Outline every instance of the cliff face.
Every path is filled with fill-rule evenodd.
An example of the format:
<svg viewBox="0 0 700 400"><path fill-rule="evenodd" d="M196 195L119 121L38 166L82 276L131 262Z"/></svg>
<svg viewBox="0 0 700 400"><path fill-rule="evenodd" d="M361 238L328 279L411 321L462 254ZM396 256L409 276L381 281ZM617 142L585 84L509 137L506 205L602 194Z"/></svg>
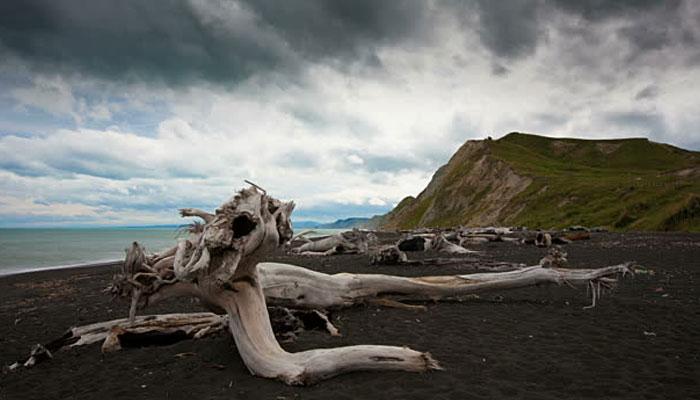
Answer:
<svg viewBox="0 0 700 400"><path fill-rule="evenodd" d="M562 227L575 224L605 226L611 229L664 230L699 230L700 157L698 153L640 139L600 140L555 139L532 135L513 133L498 140L468 141L434 175L430 183L416 198L407 197L382 219L381 227L387 229L429 227L505 225L524 225L543 228Z"/></svg>
<svg viewBox="0 0 700 400"><path fill-rule="evenodd" d="M415 199L408 198L386 216L384 226L388 228L406 228L424 226L448 226L461 224L470 225L493 225L505 220L513 212L506 207L511 199L526 189L533 181L528 177L519 175L507 164L492 156L488 142L482 141L469 141L458 150L446 165L440 168L424 191Z"/></svg>

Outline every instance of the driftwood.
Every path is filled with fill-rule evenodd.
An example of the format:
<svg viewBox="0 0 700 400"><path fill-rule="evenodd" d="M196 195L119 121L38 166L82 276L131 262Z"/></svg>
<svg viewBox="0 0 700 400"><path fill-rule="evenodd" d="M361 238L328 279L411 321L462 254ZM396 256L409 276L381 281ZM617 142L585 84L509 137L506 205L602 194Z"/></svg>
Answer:
<svg viewBox="0 0 700 400"><path fill-rule="evenodd" d="M214 215L188 210L188 214L205 217L205 224L193 226L189 238L180 242L168 257L146 255L138 244L132 245L121 275L116 276L113 292L132 296L132 316L137 305L146 305L175 296L196 296L211 310L227 312L229 326L244 361L253 374L280 379L289 384L306 384L344 372L361 369L395 369L411 371L422 371L439 368L437 363L427 354L405 348L389 346L353 346L335 349L314 350L298 353L287 353L279 346L272 333L266 300L271 304L311 309L341 307L364 303L380 303L398 305L397 301L418 300L434 300L471 295L485 291L510 289L547 283L611 287L617 274L629 272L629 265L622 265L590 270L569 270L535 266L504 272L410 278L375 274L324 274L293 265L257 262L291 239L292 235L289 219L294 203L282 203L252 188L243 191L219 208ZM313 242L314 246L302 245L298 252L330 250L346 240L365 252L368 239L355 230L349 235L335 235L332 239ZM454 249L442 235L434 234L438 248ZM172 273L167 267L166 259L172 259ZM160 262L161 268L154 268Z"/></svg>
<svg viewBox="0 0 700 400"><path fill-rule="evenodd" d="M545 284L568 285L585 285L603 283L604 288L611 290L616 281L615 276L632 272L629 263L594 269L543 268L540 264L505 272L479 273L472 274L412 277L405 277L377 274L354 274L342 273L330 275L287 264L271 263L261 263L259 269L262 284L266 298L272 303L301 308L324 308L350 306L373 299L385 297L397 300L437 300L471 295L489 291L514 289ZM594 303L602 292L596 292L592 298Z"/></svg>
<svg viewBox="0 0 700 400"><path fill-rule="evenodd" d="M404 347L363 345L289 353L282 349L274 336L263 290L265 278L258 268L258 261L292 238L292 232L289 218L295 204L281 202L253 187L242 191L221 206L203 226L192 231L189 238L178 243L172 262L172 277L154 270L150 263L155 257L145 257L137 244L133 244L121 273L116 276L112 291L117 294L132 296L132 311L140 303L148 303L174 296L195 296L211 309L225 312L228 317L228 325L242 359L252 373L259 376L278 379L288 384L308 384L345 372L356 370L390 370L423 371L440 368L429 354Z"/></svg>
<svg viewBox="0 0 700 400"><path fill-rule="evenodd" d="M53 354L62 350L102 342L101 349L103 353L113 352L125 348L132 348L167 345L187 339L198 339L224 330L228 324L228 316L206 312L201 313L189 313L140 316L131 321L125 318L102 322L71 328L62 336L48 343L35 345L25 361L16 363L14 369L20 365L31 367L39 362L53 358ZM296 310L276 306L268 308L276 337L282 340L294 339L302 330L323 330L334 336L340 336L338 329L332 324L326 314L317 310Z"/></svg>
<svg viewBox="0 0 700 400"><path fill-rule="evenodd" d="M185 313L183 314L168 314L136 317L132 322L125 318L97 323L71 328L62 336L46 344L38 344L33 347L29 356L24 362L12 364L9 369L15 369L21 365L25 367L31 367L40 362L53 358L53 354L61 350L101 342L101 348L103 352L111 352L130 347L142 347L152 345L165 345L186 339L197 339L225 329L227 321L227 316L210 313Z"/></svg>
<svg viewBox="0 0 700 400"><path fill-rule="evenodd" d="M546 268L554 268L558 267L561 268L565 268L568 262L567 257L568 254L558 246L549 249L548 254L540 260L539 265Z"/></svg>
<svg viewBox="0 0 700 400"><path fill-rule="evenodd" d="M580 240L586 240L591 238L591 232L605 232L601 227L594 230L579 226L574 226L562 231L550 231L548 232L538 231L531 233L525 228L492 227L482 228L472 228L460 227L450 231L437 232L435 236L440 235L444 236L448 241L463 247L471 245L477 245L490 242L510 242L534 245L547 248L553 245L563 245Z"/></svg>
<svg viewBox="0 0 700 400"><path fill-rule="evenodd" d="M401 251L397 245L388 245L380 248L370 255L370 264L375 265L382 265L429 266L459 265L460 269L466 272L502 272L509 271L525 267L526 265L521 263L501 262L497 262L465 257L455 257L447 258L443 257L419 259L420 260L409 260L405 252Z"/></svg>
<svg viewBox="0 0 700 400"><path fill-rule="evenodd" d="M402 251L423 251L427 250L430 246L430 240L424 236L418 235L412 235L400 240L397 244L398 249Z"/></svg>
<svg viewBox="0 0 700 400"><path fill-rule="evenodd" d="M538 247L551 247L552 243L552 238L550 234L548 233L538 232L535 238L534 244Z"/></svg>
<svg viewBox="0 0 700 400"><path fill-rule="evenodd" d="M288 384L307 384L339 374L356 370L400 370L417 372L440 369L439 365L429 354L404 347L364 345L289 353L280 347L272 328L267 304L309 309L323 309L365 303L412 307L399 301L448 299L494 290L505 290L549 283L587 286L592 289L593 305L603 290L613 287L616 275L631 271L627 263L598 269L580 269L546 268L540 265L507 271L444 276L406 277L376 274L324 274L293 265L259 262L289 241L293 235L289 218L295 204L274 199L258 188L252 187L242 191L211 214L199 210L183 209L181 215L201 217L205 224L193 224L188 239L183 239L173 248L161 254L147 255L136 242L131 246L121 271L115 275L111 290L114 294L131 298L130 317L119 324L122 329L133 329L147 317L135 317L137 308L173 297L190 296L198 298L203 305L216 313L216 318L224 318L244 362L253 375L278 379ZM218 328L224 321L217 320Z"/></svg>
<svg viewBox="0 0 700 400"><path fill-rule="evenodd" d="M341 273L331 275L288 264L264 262L258 264L258 281L269 304L292 307L302 309L323 309L345 307L366 303L377 298L387 298L397 301L432 301L476 294L487 291L504 290L547 284L587 285L602 279L609 286L615 282L614 276L631 272L631 264L622 264L596 269L547 268L540 265L519 268L509 263L501 264L510 271L434 276L406 277L378 274L357 274ZM198 296L198 288L190 284L177 283L172 285L163 286L158 292L150 296L149 305L169 298L189 295Z"/></svg>
<svg viewBox="0 0 700 400"><path fill-rule="evenodd" d="M444 235L438 233L430 242L430 249L436 251L443 252L451 254L460 254L477 253L474 251L468 250L460 245L452 243L446 239Z"/></svg>
<svg viewBox="0 0 700 400"><path fill-rule="evenodd" d="M370 257L370 264L376 265L378 264L391 265L406 264L408 261L407 255L402 251L400 250L398 246L392 245L388 245L390 246L385 246L379 249L374 253Z"/></svg>
<svg viewBox="0 0 700 400"><path fill-rule="evenodd" d="M367 252L371 244L376 241L376 237L371 233L364 232L354 228L352 231L347 231L315 240L308 240L300 246L292 249L292 252L302 255L309 256L325 256L337 254L362 254Z"/></svg>
<svg viewBox="0 0 700 400"><path fill-rule="evenodd" d="M463 247L461 244L456 244L449 241L447 237L450 236L454 240L459 240L457 234L447 235L440 233L436 233L432 235L411 235L398 241L396 245L399 250L404 251L425 251L430 250L452 254L460 254L477 253Z"/></svg>

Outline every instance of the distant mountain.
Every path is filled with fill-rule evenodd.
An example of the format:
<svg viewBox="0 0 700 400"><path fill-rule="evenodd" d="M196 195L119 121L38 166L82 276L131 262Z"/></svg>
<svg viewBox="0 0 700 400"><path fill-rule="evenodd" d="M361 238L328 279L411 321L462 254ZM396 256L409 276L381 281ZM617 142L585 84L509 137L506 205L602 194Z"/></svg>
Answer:
<svg viewBox="0 0 700 400"><path fill-rule="evenodd" d="M314 221L306 221L292 222L295 229L311 229L315 228L320 229L341 229L364 228L369 228L374 226L378 217L375 216L371 218L355 217L343 219L339 219L330 223L322 223Z"/></svg>
<svg viewBox="0 0 700 400"><path fill-rule="evenodd" d="M364 228L369 227L371 219L370 218L356 217L341 219L335 221L335 222L324 224L319 228L330 229L341 229Z"/></svg>
<svg viewBox="0 0 700 400"><path fill-rule="evenodd" d="M324 224L323 223L315 221L293 221L292 224L294 229L308 229L317 228Z"/></svg>
<svg viewBox="0 0 700 400"><path fill-rule="evenodd" d="M535 228L565 227L573 225L604 226L614 230L681 230L700 231L700 153L650 141L645 138L605 140L560 139L520 133L512 133L500 139L468 141L454 154L447 164L439 168L426 188L416 197L406 197L390 212L382 217L381 228L398 228L503 225L522 225Z"/></svg>

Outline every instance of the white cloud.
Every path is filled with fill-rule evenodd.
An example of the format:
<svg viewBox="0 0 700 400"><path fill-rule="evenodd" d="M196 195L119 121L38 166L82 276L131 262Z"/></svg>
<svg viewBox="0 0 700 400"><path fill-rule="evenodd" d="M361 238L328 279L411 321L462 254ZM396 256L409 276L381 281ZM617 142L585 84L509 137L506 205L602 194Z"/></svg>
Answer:
<svg viewBox="0 0 700 400"><path fill-rule="evenodd" d="M33 79L31 87L22 87L12 90L12 94L19 106L26 107L33 107L47 112L56 116L68 116L72 118L81 118L76 112L77 99L73 96L71 86L59 76L52 77L38 76Z"/></svg>
<svg viewBox="0 0 700 400"><path fill-rule="evenodd" d="M364 160L360 157L355 154L351 154L346 157L347 161L354 165L360 165L364 164Z"/></svg>
<svg viewBox="0 0 700 400"><path fill-rule="evenodd" d="M36 75L32 79L30 84L18 87L11 90L10 94L16 102L18 108L33 108L47 113L57 117L72 119L77 126L90 121L110 121L113 116L113 109L120 110L120 105L110 104L104 100L90 101L84 96L76 94L75 87L81 84L77 82L68 80L59 75L50 76L44 75ZM91 87L93 91L97 88Z"/></svg>

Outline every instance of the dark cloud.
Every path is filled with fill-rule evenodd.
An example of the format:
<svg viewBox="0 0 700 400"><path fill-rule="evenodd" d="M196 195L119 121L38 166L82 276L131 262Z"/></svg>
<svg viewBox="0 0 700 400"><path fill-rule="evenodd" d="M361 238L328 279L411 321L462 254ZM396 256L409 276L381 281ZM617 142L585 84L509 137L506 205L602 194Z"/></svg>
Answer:
<svg viewBox="0 0 700 400"><path fill-rule="evenodd" d="M480 17L479 35L482 43L498 57L513 58L531 54L534 50L542 34L541 25L538 19L538 2L530 0L497 1L487 0L478 0L478 6Z"/></svg>
<svg viewBox="0 0 700 400"><path fill-rule="evenodd" d="M190 3L185 1L169 0L153 2L136 0L115 1L41 0L29 0L20 2L0 2L0 49L4 48L5 56L14 55L27 62L32 67L47 71L79 71L110 79L156 80L176 84L200 79L215 82L235 82L260 72L275 70L293 71L304 59L316 60L330 58L355 59L361 52L366 62L378 62L371 51L374 47L399 41L411 36L425 18L425 3L421 1L399 1L383 2L365 1L341 2L320 0L272 1Z"/></svg>
<svg viewBox="0 0 700 400"><path fill-rule="evenodd" d="M546 39L548 31L557 31L560 35L590 39L595 38L596 24L615 19L619 20L623 26L618 30L618 37L629 45L629 60L633 61L650 51L662 49L673 45L675 40L691 47L695 42L695 33L683 27L683 19L693 17L683 15L682 0L626 0L620 1L598 0L532 0L500 1L476 0L476 11L479 17L478 32L482 43L494 56L506 60L511 60L526 57L534 53L539 45ZM556 25L554 16L557 12L579 21L573 29ZM493 68L494 75L500 75L502 68ZM591 46L601 45L594 41ZM506 68L504 64L494 64Z"/></svg>
<svg viewBox="0 0 700 400"><path fill-rule="evenodd" d="M670 26L651 26L645 23L641 23L622 28L618 31L620 36L626 39L640 50L645 51L658 50L670 44L671 40Z"/></svg>
<svg viewBox="0 0 700 400"><path fill-rule="evenodd" d="M672 46L677 38L680 43L683 37L692 37L692 33L683 29L683 18L690 18L683 13L683 0L631 0L615 1L593 0L550 0L556 8L584 21L586 30L593 32L596 28L596 23L602 23L615 19L622 25L617 31L617 37L628 46L618 48L628 53L627 62L639 62L640 58L655 50L659 50Z"/></svg>
<svg viewBox="0 0 700 400"><path fill-rule="evenodd" d="M492 74L498 76L506 76L510 71L510 70L501 64L497 63L493 63L492 66Z"/></svg>
<svg viewBox="0 0 700 400"><path fill-rule="evenodd" d="M603 120L606 125L610 126L617 127L622 131L640 136L649 137L663 137L666 133L666 126L665 121L662 115L652 112L648 113L635 111L625 111L619 112L608 112L603 115Z"/></svg>
<svg viewBox="0 0 700 400"><path fill-rule="evenodd" d="M576 15L590 21L598 21L611 18L622 17L630 17L640 13L652 13L672 9L677 9L683 0L578 0L550 0L547 2L569 13Z"/></svg>
<svg viewBox="0 0 700 400"><path fill-rule="evenodd" d="M658 96L659 92L659 87L653 84L650 84L639 91L635 96L635 100L655 99Z"/></svg>
<svg viewBox="0 0 700 400"><path fill-rule="evenodd" d="M107 78L147 78L173 83L201 78L214 81L238 80L261 69L272 68L288 61L282 47L267 43L254 36L258 32L223 32L205 23L195 8L183 1L86 1L69 0L57 2L49 0L30 0L19 2L2 2L0 6L0 38L7 51L43 70L64 69L70 72L74 69Z"/></svg>
<svg viewBox="0 0 700 400"><path fill-rule="evenodd" d="M247 4L263 21L276 29L296 49L304 54L319 57L350 55L354 56L375 46L395 42L416 35L424 28L429 12L427 1L415 0L381 1L371 0L338 1L330 0L305 0L289 1L267 0L244 0Z"/></svg>
<svg viewBox="0 0 700 400"><path fill-rule="evenodd" d="M111 80L130 80L184 85L199 80L217 83L234 83L251 76L267 72L291 73L301 70L307 62L326 62L341 66L360 64L376 69L383 67L376 53L382 46L425 45L434 43L432 36L440 22L437 16L455 16L468 28L462 34L476 32L485 48L497 59L507 61L532 55L554 27L552 13L558 11L586 21L582 30L596 30L595 23L617 17L625 22L618 35L640 51L670 46L677 37L680 43L694 43L695 33L664 22L672 18L678 19L681 0L606 1L602 0L526 0L498 1L484 0L429 2L418 0L377 1L373 0L344 1L326 0L243 0L239 2L192 2L176 0L149 1L133 0L112 1L104 0L25 0L0 2L0 57L19 59L35 71L71 73L79 72ZM495 62L493 71L497 76L506 73L510 65Z"/></svg>

